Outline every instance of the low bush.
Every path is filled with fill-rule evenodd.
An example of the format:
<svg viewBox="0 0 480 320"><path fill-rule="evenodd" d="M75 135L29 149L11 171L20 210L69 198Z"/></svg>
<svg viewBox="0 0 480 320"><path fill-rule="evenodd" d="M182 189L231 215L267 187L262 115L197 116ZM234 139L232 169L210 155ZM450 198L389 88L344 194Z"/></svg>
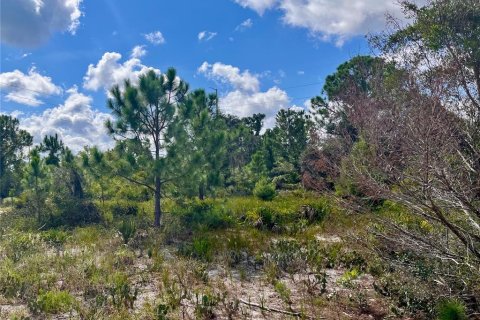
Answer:
<svg viewBox="0 0 480 320"><path fill-rule="evenodd" d="M185 255L190 256L197 259L209 262L213 260L215 245L214 241L210 238L202 236L203 237L195 237L192 243L186 245L181 248L180 252Z"/></svg>
<svg viewBox="0 0 480 320"><path fill-rule="evenodd" d="M467 318L465 305L461 301L449 299L450 300L443 300L438 303L437 308L438 320L466 320Z"/></svg>
<svg viewBox="0 0 480 320"><path fill-rule="evenodd" d="M136 232L136 227L135 222L131 219L124 219L120 224L118 228L119 231L122 237L124 244L128 244L129 240L134 237L134 236Z"/></svg>
<svg viewBox="0 0 480 320"><path fill-rule="evenodd" d="M138 292L138 288L133 288L129 283L127 275L123 273L117 272L112 275L110 279L108 287L108 291L110 295L112 304L116 307L120 308L124 307L129 309L133 308L133 304L137 298Z"/></svg>
<svg viewBox="0 0 480 320"><path fill-rule="evenodd" d="M176 209L181 218L183 224L191 228L201 228L216 229L225 228L232 225L234 221L230 213L222 204L215 204L215 202L207 200L203 201L197 200L189 201L181 205Z"/></svg>
<svg viewBox="0 0 480 320"><path fill-rule="evenodd" d="M29 306L33 313L39 314L37 313L55 314L68 312L73 310L76 305L76 301L74 297L65 291L59 291L55 290L51 291L40 292L35 301L31 302Z"/></svg>
<svg viewBox="0 0 480 320"><path fill-rule="evenodd" d="M276 195L275 185L271 183L269 183L266 179L262 179L256 183L254 188L253 193L256 197L265 201L271 201Z"/></svg>
<svg viewBox="0 0 480 320"><path fill-rule="evenodd" d="M138 206L134 201L122 200L113 200L105 203L105 206L108 211L113 215L113 217L136 216L138 213Z"/></svg>

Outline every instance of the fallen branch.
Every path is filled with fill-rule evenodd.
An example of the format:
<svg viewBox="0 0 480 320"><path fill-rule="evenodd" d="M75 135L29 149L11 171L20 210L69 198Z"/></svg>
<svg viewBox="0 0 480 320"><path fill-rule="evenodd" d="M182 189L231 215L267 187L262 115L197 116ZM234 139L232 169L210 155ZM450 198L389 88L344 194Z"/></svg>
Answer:
<svg viewBox="0 0 480 320"><path fill-rule="evenodd" d="M299 312L294 312L272 308L267 307L254 303L245 301L241 299L237 300L241 303L251 307L255 307L265 311L274 312L301 318L306 319L313 319L312 317L303 314ZM322 317L321 317L316 317L315 319L326 319Z"/></svg>

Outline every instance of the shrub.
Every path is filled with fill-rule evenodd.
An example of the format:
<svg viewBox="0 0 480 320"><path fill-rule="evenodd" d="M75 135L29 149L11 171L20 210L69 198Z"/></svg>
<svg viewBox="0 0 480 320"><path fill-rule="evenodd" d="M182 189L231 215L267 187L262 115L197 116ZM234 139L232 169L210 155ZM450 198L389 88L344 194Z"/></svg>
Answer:
<svg viewBox="0 0 480 320"><path fill-rule="evenodd" d="M229 226L233 223L233 219L228 211L223 206L217 205L214 202L206 200L207 201L193 200L182 205L177 209L179 214L180 214L182 223L188 227L198 228L203 227L210 229L216 229L225 228Z"/></svg>
<svg viewBox="0 0 480 320"><path fill-rule="evenodd" d="M187 249L187 253L193 257L199 259L206 261L211 261L213 258L214 244L212 240L208 238L204 237L198 237L194 239L192 244Z"/></svg>
<svg viewBox="0 0 480 320"><path fill-rule="evenodd" d="M466 312L464 304L460 301L456 300L444 300L440 301L437 307L438 319L441 320L466 320L467 318Z"/></svg>
<svg viewBox="0 0 480 320"><path fill-rule="evenodd" d="M110 282L108 289L112 300L111 300L113 305L118 308L124 307L132 309L134 303L137 298L138 288L133 289L130 285L127 277L125 274L117 272L111 277Z"/></svg>
<svg viewBox="0 0 480 320"><path fill-rule="evenodd" d="M124 244L128 244L129 240L135 235L136 231L136 226L134 221L129 219L124 219L121 223L118 229L121 235L124 242Z"/></svg>
<svg viewBox="0 0 480 320"><path fill-rule="evenodd" d="M53 291L49 291L43 292L41 291L37 297L36 301L30 304L30 309L35 313L41 313L54 314L66 312L71 311L75 307L76 303L75 298L66 291L59 291L55 290Z"/></svg>
<svg viewBox="0 0 480 320"><path fill-rule="evenodd" d="M275 187L275 186L267 181L266 179L261 179L261 180L257 182L254 188L253 193L255 196L265 201L272 201L276 194Z"/></svg>
<svg viewBox="0 0 480 320"><path fill-rule="evenodd" d="M131 216L136 216L138 213L138 206L133 201L117 200L108 203L107 207L114 217Z"/></svg>
<svg viewBox="0 0 480 320"><path fill-rule="evenodd" d="M25 279L19 272L15 271L11 265L4 265L0 270L0 294L7 298L16 298L22 296L25 290L26 286Z"/></svg>
<svg viewBox="0 0 480 320"><path fill-rule="evenodd" d="M49 230L41 233L41 237L44 241L53 246L56 248L59 248L63 246L66 242L68 238L68 233L64 231L56 229L51 229Z"/></svg>

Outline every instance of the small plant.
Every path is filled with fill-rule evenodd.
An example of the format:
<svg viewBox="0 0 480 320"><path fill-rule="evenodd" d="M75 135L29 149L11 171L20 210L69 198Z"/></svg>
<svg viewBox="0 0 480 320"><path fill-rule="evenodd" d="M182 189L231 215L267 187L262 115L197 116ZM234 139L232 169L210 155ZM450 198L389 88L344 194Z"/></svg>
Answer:
<svg viewBox="0 0 480 320"><path fill-rule="evenodd" d="M340 284L341 284L347 287L351 287L353 284L353 280L357 279L360 275L360 271L356 268L354 268L344 273L340 279L338 280Z"/></svg>
<svg viewBox="0 0 480 320"><path fill-rule="evenodd" d="M30 309L35 313L41 313L54 314L68 312L72 310L75 306L76 302L74 297L65 291L58 291L49 291L43 292L41 291L36 300L29 305Z"/></svg>
<svg viewBox="0 0 480 320"><path fill-rule="evenodd" d="M122 237L125 244L128 244L129 240L135 235L136 230L136 226L134 221L132 220L123 220L119 227L119 231Z"/></svg>
<svg viewBox="0 0 480 320"><path fill-rule="evenodd" d="M214 245L213 241L209 238L204 236L199 236L194 238L192 243L185 246L181 248L181 252L185 255L190 256L197 259L208 262L213 259L214 251Z"/></svg>
<svg viewBox="0 0 480 320"><path fill-rule="evenodd" d="M449 300L444 300L439 303L437 307L438 319L441 320L466 320L467 318L465 307L461 301L451 299Z"/></svg>
<svg viewBox="0 0 480 320"><path fill-rule="evenodd" d="M285 303L290 304L291 304L291 292L289 288L283 282L279 281L277 281L275 285L275 290L280 297Z"/></svg>
<svg viewBox="0 0 480 320"><path fill-rule="evenodd" d="M133 308L133 305L137 297L138 292L137 288L133 289L129 284L128 279L126 275L122 273L115 273L112 277L110 286L109 287L109 292L112 299L112 303L115 307L120 308L120 307Z"/></svg>
<svg viewBox="0 0 480 320"><path fill-rule="evenodd" d="M68 233L64 231L56 229L51 229L47 231L46 231L41 234L41 238L46 242L53 246L54 247L59 251L66 242L68 238Z"/></svg>
<svg viewBox="0 0 480 320"><path fill-rule="evenodd" d="M254 195L259 198L265 201L271 201L276 195L276 193L274 184L270 183L265 179L262 179L256 183L253 192Z"/></svg>
<svg viewBox="0 0 480 320"><path fill-rule="evenodd" d="M219 298L210 294L202 294L200 300L198 294L196 295L196 299L195 314L197 319L215 319L214 308L218 303L219 302Z"/></svg>
<svg viewBox="0 0 480 320"><path fill-rule="evenodd" d="M168 320L167 315L170 309L170 308L168 305L162 304L161 303L156 306L154 311L155 313L155 319L158 320Z"/></svg>

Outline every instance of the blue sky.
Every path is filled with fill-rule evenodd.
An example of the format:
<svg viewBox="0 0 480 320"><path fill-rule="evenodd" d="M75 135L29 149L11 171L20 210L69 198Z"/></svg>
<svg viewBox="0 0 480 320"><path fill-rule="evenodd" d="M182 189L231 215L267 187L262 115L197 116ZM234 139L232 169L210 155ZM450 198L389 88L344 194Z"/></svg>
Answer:
<svg viewBox="0 0 480 320"><path fill-rule="evenodd" d="M1 0L1 64L0 68L1 112L19 116L22 126L33 133L37 141L42 135L57 133L75 150L80 150L84 144L98 144L104 148L111 146L111 140L106 136L102 124L109 115L105 107L106 89L126 78L135 79L140 74L150 69L164 71L169 67L176 67L179 76L190 83L191 88L219 88L220 104L224 111L243 117L260 111L267 114L266 126L272 126L275 113L281 108L304 107L307 100L320 92L323 80L329 74L342 62L358 54L369 54L370 50L364 36L368 32L378 32L385 28L385 15L387 11L399 16L399 9L396 0L242 0L169 1L85 0Z"/></svg>

